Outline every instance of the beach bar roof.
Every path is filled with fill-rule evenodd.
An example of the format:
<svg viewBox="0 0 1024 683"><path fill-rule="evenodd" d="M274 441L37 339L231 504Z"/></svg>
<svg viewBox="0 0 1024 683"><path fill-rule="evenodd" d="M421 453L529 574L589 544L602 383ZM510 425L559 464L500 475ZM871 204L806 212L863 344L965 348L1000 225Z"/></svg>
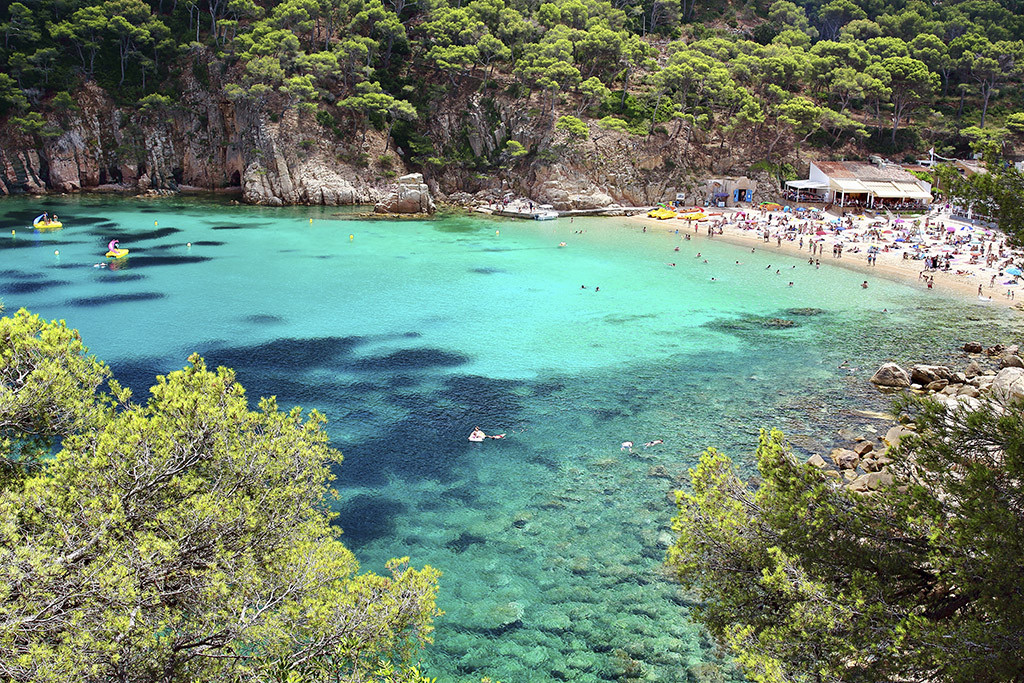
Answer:
<svg viewBox="0 0 1024 683"><path fill-rule="evenodd" d="M810 164L809 179L788 182L787 186L797 189L810 189L827 190L832 200L843 207L851 199L866 199L867 206L874 206L878 200L904 202L927 202L931 200L930 184L917 178L895 164L856 162L845 162L815 161Z"/></svg>
<svg viewBox="0 0 1024 683"><path fill-rule="evenodd" d="M792 180L786 182L786 186L795 189L807 189L826 190L829 186L827 182L807 179L805 180Z"/></svg>

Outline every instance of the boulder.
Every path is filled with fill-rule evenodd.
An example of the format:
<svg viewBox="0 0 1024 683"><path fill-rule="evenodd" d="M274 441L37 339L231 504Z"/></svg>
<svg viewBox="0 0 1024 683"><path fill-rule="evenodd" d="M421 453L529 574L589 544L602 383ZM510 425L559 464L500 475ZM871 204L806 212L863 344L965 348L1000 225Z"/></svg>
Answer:
<svg viewBox="0 0 1024 683"><path fill-rule="evenodd" d="M984 347L980 343L976 342L966 342L963 346L963 351L969 353L981 353L984 351Z"/></svg>
<svg viewBox="0 0 1024 683"><path fill-rule="evenodd" d="M834 464L841 469L856 469L860 461L859 455L853 451L839 448L841 449L835 449L830 453L830 457Z"/></svg>
<svg viewBox="0 0 1024 683"><path fill-rule="evenodd" d="M873 472L878 471L882 468L874 458L864 458L861 463L862 469L866 472Z"/></svg>
<svg viewBox="0 0 1024 683"><path fill-rule="evenodd" d="M894 480L891 474L885 471L880 471L876 472L869 472L859 477L849 484L849 489L856 492L860 492L875 491L892 485Z"/></svg>
<svg viewBox="0 0 1024 683"><path fill-rule="evenodd" d="M964 385L959 388L957 395L960 396L965 396L973 398L978 398L980 395L980 390L976 387L969 385Z"/></svg>
<svg viewBox="0 0 1024 683"><path fill-rule="evenodd" d="M938 392L942 391L946 389L950 386L948 380L943 379L939 379L929 383L924 387L926 391L933 392Z"/></svg>
<svg viewBox="0 0 1024 683"><path fill-rule="evenodd" d="M879 368L870 380L876 386L888 388L904 388L910 386L910 378L906 371L894 363L886 363Z"/></svg>
<svg viewBox="0 0 1024 683"><path fill-rule="evenodd" d="M980 365L973 359L967 366L964 371L964 374L967 379L972 379L982 374L982 369Z"/></svg>
<svg viewBox="0 0 1024 683"><path fill-rule="evenodd" d="M872 452L874 448L873 442L866 441L861 441L855 444L852 449L853 452L862 457L868 453Z"/></svg>
<svg viewBox="0 0 1024 683"><path fill-rule="evenodd" d="M1003 352L1005 347L1001 344L995 344L995 345L985 348L984 353L990 357L999 356Z"/></svg>
<svg viewBox="0 0 1024 683"><path fill-rule="evenodd" d="M875 463L880 469L894 462L893 458L885 454L878 454L874 459Z"/></svg>
<svg viewBox="0 0 1024 683"><path fill-rule="evenodd" d="M997 399L1004 402L1024 398L1024 368L1014 367L1008 367L999 371L992 382L990 390L993 396Z"/></svg>
<svg viewBox="0 0 1024 683"><path fill-rule="evenodd" d="M1024 368L1024 360L1019 356L1015 354L1004 354L999 359L1000 368L1015 367L1020 368Z"/></svg>
<svg viewBox="0 0 1024 683"><path fill-rule="evenodd" d="M913 433L913 432L905 427L897 425L889 429L883 438L884 442L890 447L895 447L903 437Z"/></svg>
<svg viewBox="0 0 1024 683"><path fill-rule="evenodd" d="M433 213L437 210L428 188L424 182L422 174L412 173L398 178L396 190L375 206L375 213L422 214Z"/></svg>
<svg viewBox="0 0 1024 683"><path fill-rule="evenodd" d="M807 460L807 464L809 464L817 468L822 469L826 467L827 465L823 458L818 454L814 454Z"/></svg>
<svg viewBox="0 0 1024 683"><path fill-rule="evenodd" d="M912 367L910 375L911 382L920 384L924 386L939 380L948 380L952 379L953 374L949 367L916 364Z"/></svg>

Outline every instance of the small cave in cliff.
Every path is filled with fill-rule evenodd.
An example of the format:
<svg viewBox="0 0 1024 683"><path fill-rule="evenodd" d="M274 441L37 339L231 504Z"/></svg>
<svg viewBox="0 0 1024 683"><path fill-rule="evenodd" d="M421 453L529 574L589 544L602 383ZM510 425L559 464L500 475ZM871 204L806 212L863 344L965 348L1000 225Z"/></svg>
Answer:
<svg viewBox="0 0 1024 683"><path fill-rule="evenodd" d="M241 176L239 171L235 170L230 176L229 187L241 187Z"/></svg>

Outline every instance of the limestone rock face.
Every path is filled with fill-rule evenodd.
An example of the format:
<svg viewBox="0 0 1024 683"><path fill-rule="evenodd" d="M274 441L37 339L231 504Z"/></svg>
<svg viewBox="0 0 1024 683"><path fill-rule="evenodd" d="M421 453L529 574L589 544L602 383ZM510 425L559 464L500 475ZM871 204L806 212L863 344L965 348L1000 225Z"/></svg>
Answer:
<svg viewBox="0 0 1024 683"><path fill-rule="evenodd" d="M437 210L428 187L424 182L422 174L412 173L398 179L397 189L386 197L374 207L377 213L431 214Z"/></svg>
<svg viewBox="0 0 1024 683"><path fill-rule="evenodd" d="M159 194L184 190L240 190L246 202L269 205L298 204L373 204L385 195L373 179L377 173L345 162L337 137L322 128L309 116L292 109L273 121L219 95L219 88L189 87L178 105L164 110L123 112L99 86L89 81L73 94L78 108L51 122L62 134L43 141L39 150L33 148L34 143L0 127L0 195L14 193L73 192L96 189ZM362 147L366 158L383 158L384 144L380 136L370 135Z"/></svg>
<svg viewBox="0 0 1024 683"><path fill-rule="evenodd" d="M909 387L911 383L910 377L907 372L895 363L888 363L881 366L871 378L870 381L877 386L888 388L902 388Z"/></svg>

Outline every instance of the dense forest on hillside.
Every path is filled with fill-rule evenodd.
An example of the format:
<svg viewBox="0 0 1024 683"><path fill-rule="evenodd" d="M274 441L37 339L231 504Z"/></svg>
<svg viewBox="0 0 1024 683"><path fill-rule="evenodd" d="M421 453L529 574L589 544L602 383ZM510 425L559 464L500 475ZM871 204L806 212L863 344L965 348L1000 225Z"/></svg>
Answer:
<svg viewBox="0 0 1024 683"><path fill-rule="evenodd" d="M14 131L39 140L58 135L61 116L76 109L76 89L93 79L121 105L155 117L175 106L185 87L217 88L237 106L275 118L294 107L343 139L363 139L371 127L384 132L389 145L399 146L409 167L425 169L456 163L483 171L525 154L544 155L544 149L525 149L512 139L500 151L481 155L463 145L435 146L424 126L452 93L475 90L487 97L529 98L528 113L576 139L601 130L662 139L684 148L693 139L750 146L752 157L779 163L795 150L819 149L822 155L879 153L914 156L933 148L941 155L964 154L977 142L995 143L1011 154L1024 138L1021 79L1024 74L1024 8L1019 0L920 1L914 0L748 1L645 0L638 2L591 0L293 0L28 0L10 3L0 17L0 114Z"/></svg>

